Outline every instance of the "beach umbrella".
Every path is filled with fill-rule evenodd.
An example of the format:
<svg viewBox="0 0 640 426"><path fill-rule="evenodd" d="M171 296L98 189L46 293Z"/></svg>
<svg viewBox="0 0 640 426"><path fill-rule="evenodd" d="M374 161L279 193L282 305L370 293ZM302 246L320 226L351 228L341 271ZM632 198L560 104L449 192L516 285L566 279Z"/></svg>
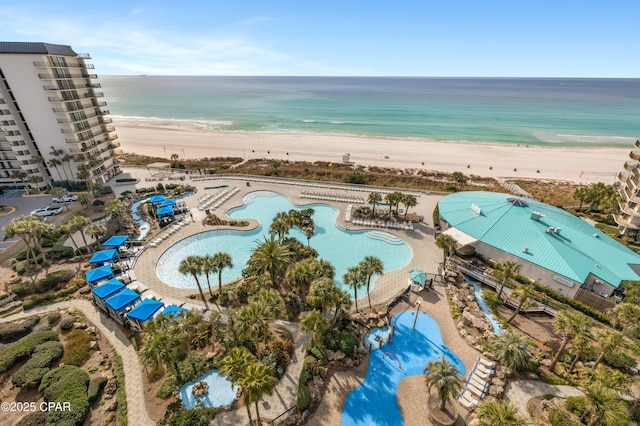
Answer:
<svg viewBox="0 0 640 426"><path fill-rule="evenodd" d="M427 277L426 273L420 270L413 269L415 270L409 270L409 276L412 281L415 282L422 284L426 282L428 278Z"/></svg>

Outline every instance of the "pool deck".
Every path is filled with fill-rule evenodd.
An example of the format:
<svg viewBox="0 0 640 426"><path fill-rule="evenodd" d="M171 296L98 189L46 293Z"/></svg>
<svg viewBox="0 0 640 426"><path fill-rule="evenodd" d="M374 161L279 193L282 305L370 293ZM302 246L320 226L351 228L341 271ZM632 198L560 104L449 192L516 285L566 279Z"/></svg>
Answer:
<svg viewBox="0 0 640 426"><path fill-rule="evenodd" d="M183 199L193 214L194 222L184 227L156 247L148 247L138 259L133 270L136 279L159 295L202 305L199 300L192 300L188 297L197 293L197 289L182 289L170 286L160 280L155 270L158 259L167 248L186 237L202 232L226 228L203 226L200 221L205 217L205 213L197 209L198 198L208 192L203 188L212 186L227 185L236 187L241 190L214 212L219 216L225 217L228 210L242 205L242 198L248 193L258 191L273 191L286 195L295 205L304 205L318 203L328 204L337 208L339 212L336 220L336 224L346 229L374 229L390 233L403 239L409 246L412 252L412 258L406 266L378 277L371 292L371 300L373 305L384 304L407 287L408 270L420 269L430 273L437 272L439 264L442 260L442 251L434 245L434 231L431 223L432 213L441 196L435 195L418 195L418 205L411 212L425 217L425 223L415 224L413 231L357 226L344 221L344 211L348 204L328 201L317 201L301 198L301 191L311 188L291 185L275 184L267 182L251 182L251 186L246 186L244 181L219 179L215 180L187 182L197 187L198 191L195 195ZM322 190L341 195L349 194L367 197L368 193L345 190ZM362 308L368 305L367 296L358 299L358 306ZM132 189L131 185L114 187L119 192ZM139 182L136 187L155 185L151 182ZM151 234L149 240L154 239ZM313 247L313 238L310 243Z"/></svg>
<svg viewBox="0 0 640 426"><path fill-rule="evenodd" d="M182 289L170 286L160 280L155 271L157 261L166 249L182 239L195 234L224 227L206 227L200 223L206 214L197 209L198 198L206 192L205 187L224 185L235 186L241 190L214 212L219 216L226 217L226 210L242 205L242 198L250 192L266 190L280 193L288 197L294 204L301 205L320 203L332 205L339 210L335 223L346 229L371 229L364 226L356 226L344 221L344 211L348 203L309 200L301 198L301 190L311 190L346 195L357 195L366 198L368 194L347 189L333 190L254 181L248 187L243 180L184 181L198 188L196 194L183 199L191 209L194 222L182 228L155 248L149 247L140 255L133 269L134 278L160 296L203 306L201 300L188 297L199 294L197 289ZM442 251L435 246L432 213L441 196L415 193L419 204L410 211L424 217L424 223L416 224L413 231L375 228L399 236L408 244L412 252L412 258L406 266L383 275L377 279L371 293L371 300L373 305L384 305L407 287L408 270L418 269L435 274L442 259ZM394 308L393 313L415 308L414 304L419 296L424 300L420 308L433 317L439 325L444 342L463 362L467 371L471 371L479 353L469 346L459 333L451 315L445 286L436 282L433 290L411 295L410 303L401 302ZM314 425L339 424L343 404L349 391L363 382L367 369L368 359L359 368L335 373L326 384L326 392L318 409L307 424ZM398 390L398 399L406 425L429 424L426 420L425 406L427 395L423 379L417 380L413 377L401 380ZM284 404L262 413L265 417L277 415L276 411L289 405L282 399L291 400L294 405L298 387L292 386L274 399ZM143 180L136 185L118 185L114 187L116 194L139 187L147 187L158 183L144 181L146 170L136 167L132 175ZM242 416L239 410L219 417L220 424L238 420L234 416ZM358 300L358 307L363 308L369 305L366 296ZM456 406L464 419L468 414L461 405ZM149 242L155 236L149 235Z"/></svg>

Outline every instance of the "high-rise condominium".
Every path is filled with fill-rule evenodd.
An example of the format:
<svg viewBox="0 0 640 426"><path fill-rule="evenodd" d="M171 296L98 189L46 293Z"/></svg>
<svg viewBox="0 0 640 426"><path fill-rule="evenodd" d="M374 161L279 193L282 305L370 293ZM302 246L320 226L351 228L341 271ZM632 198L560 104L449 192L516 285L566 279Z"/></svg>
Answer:
<svg viewBox="0 0 640 426"><path fill-rule="evenodd" d="M35 190L43 190L55 182L83 184L105 183L120 172L115 156L119 144L106 108L106 102L101 99L100 84L94 82L98 75L90 73L94 65L85 63L89 55L76 53L70 46L44 43L12 42L0 42L0 187L25 186Z"/></svg>

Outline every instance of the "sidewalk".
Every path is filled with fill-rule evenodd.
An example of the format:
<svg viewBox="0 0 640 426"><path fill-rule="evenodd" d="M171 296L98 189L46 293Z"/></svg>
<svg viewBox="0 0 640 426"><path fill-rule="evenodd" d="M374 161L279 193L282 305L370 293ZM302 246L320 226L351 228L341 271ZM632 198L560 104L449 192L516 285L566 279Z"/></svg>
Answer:
<svg viewBox="0 0 640 426"><path fill-rule="evenodd" d="M505 388L504 399L510 402L518 409L519 413L527 419L531 419L527 407L528 401L532 398L549 394L564 398L584 395L577 387L562 385L550 385L537 380L517 380L515 381L510 381Z"/></svg>

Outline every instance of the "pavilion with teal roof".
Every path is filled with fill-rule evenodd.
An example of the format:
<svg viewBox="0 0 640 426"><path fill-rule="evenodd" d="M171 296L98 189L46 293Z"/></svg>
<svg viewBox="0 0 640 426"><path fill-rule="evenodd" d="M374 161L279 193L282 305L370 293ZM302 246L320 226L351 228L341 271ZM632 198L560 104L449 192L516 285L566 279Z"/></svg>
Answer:
<svg viewBox="0 0 640 426"><path fill-rule="evenodd" d="M604 296L609 296L627 280L640 280L640 256L585 221L563 210L538 201L502 193L473 191L456 193L446 196L438 203L439 219L443 231L457 240L459 246L499 261L510 260L521 265L520 273L566 296L574 297L580 288Z"/></svg>

